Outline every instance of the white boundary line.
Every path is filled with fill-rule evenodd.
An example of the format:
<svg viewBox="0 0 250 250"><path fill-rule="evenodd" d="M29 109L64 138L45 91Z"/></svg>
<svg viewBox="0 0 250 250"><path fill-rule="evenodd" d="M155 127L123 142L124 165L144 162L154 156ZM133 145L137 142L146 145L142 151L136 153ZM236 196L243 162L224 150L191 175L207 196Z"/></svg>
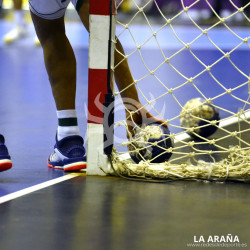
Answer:
<svg viewBox="0 0 250 250"><path fill-rule="evenodd" d="M7 195L0 197L0 204L4 203L6 202L20 197L31 193L42 189L56 184L76 177L83 175L82 174L72 173L64 176L47 181L30 187L24 189Z"/></svg>

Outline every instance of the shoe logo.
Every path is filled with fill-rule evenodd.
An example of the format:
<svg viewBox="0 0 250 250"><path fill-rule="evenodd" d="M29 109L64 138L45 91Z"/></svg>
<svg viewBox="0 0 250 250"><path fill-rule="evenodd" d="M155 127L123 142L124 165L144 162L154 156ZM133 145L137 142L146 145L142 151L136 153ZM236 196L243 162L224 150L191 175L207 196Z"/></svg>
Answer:
<svg viewBox="0 0 250 250"><path fill-rule="evenodd" d="M61 3L65 2L67 0L61 0Z"/></svg>

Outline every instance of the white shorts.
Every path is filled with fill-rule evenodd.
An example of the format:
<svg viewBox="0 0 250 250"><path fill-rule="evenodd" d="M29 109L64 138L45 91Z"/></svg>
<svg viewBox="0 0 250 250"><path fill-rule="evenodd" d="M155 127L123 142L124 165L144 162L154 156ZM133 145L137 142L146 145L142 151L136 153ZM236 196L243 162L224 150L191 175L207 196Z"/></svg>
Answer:
<svg viewBox="0 0 250 250"><path fill-rule="evenodd" d="M65 13L66 9L70 2L72 2L72 3L75 7L77 9L80 2L83 2L80 0L29 0L29 2L30 10L36 15L42 18L52 20L62 17Z"/></svg>

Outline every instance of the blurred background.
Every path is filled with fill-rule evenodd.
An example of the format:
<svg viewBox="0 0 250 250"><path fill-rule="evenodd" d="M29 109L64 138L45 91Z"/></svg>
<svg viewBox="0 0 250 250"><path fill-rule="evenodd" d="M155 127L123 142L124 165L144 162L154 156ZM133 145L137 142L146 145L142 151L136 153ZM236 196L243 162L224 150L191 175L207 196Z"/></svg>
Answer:
<svg viewBox="0 0 250 250"><path fill-rule="evenodd" d="M250 26L250 4L249 0L201 0L199 1L191 0L115 0L118 7L118 20L123 23L130 22L132 16L137 14L137 18L132 22L136 23L140 23L140 18L138 18L138 13L140 8L143 7L143 13L152 24L165 24L167 19L172 18L174 19L175 25L189 25L195 22L199 25L212 25L218 23L221 18L226 18L225 21L231 25L242 26ZM27 26L31 23L29 11L28 0L4 0L3 3L2 9L0 9L0 21L3 20L8 22L0 27L0 33L1 39L0 43L10 44L32 35L34 45L39 46L39 42L32 30L33 29ZM73 5L69 4L66 14L66 21L71 22L79 22L79 19L75 12ZM188 12L183 11L184 7L188 7ZM243 7L242 11L236 11L242 7Z"/></svg>
<svg viewBox="0 0 250 250"><path fill-rule="evenodd" d="M243 15L245 14L249 19L250 15L250 9L249 0L203 0L199 1L191 0L158 0L152 1L148 4L149 0L124 0L122 1L118 1L118 5L120 5L120 12L127 15L132 14L138 11L138 7L144 6L147 3L147 7L145 12L148 16L159 17L157 18L164 16L170 18L176 15L183 10L183 7L191 6L188 12L190 16L186 15L181 15L181 18L178 20L183 24L189 24L190 20L189 16L195 21L201 24L211 24L218 21L218 16L222 17L228 17L234 13L237 9L246 6L248 7L244 8L244 13L239 13L230 18L230 22L236 25L249 25L249 20Z"/></svg>
<svg viewBox="0 0 250 250"><path fill-rule="evenodd" d="M162 16L169 18L174 16L182 10L184 6L192 6L189 10L189 15L196 21L202 24L209 24L215 22L218 18L218 16L223 17L227 17L234 13L237 9L242 7L247 6L244 10L244 14L243 13L238 13L229 20L235 24L242 25L250 25L247 19L244 15L245 14L250 19L250 9L249 0L202 0L198 2L194 0L151 0L153 1L145 0L116 0L117 5L119 10L118 15L123 19L127 16L132 15L137 12L139 8L146 5L146 8L144 8L145 13L150 19L150 16L156 18ZM16 5L22 5L20 8L27 12L27 16L24 17L28 20L29 19L28 8L28 0L4 0L0 16L6 18L10 21L14 19L14 15L12 10L16 9ZM67 13L66 17L70 20L77 20L76 15L70 13L74 12L74 8L72 4L70 4ZM190 19L187 15L183 15L180 21L182 21L182 24L188 24Z"/></svg>

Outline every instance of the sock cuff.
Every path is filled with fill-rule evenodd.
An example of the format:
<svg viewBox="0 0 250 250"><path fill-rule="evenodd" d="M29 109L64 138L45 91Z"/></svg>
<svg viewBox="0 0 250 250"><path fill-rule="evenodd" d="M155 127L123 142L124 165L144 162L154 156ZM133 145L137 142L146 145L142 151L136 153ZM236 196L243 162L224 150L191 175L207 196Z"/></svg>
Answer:
<svg viewBox="0 0 250 250"><path fill-rule="evenodd" d="M58 121L58 125L62 127L77 126L78 126L77 118L59 118Z"/></svg>
<svg viewBox="0 0 250 250"><path fill-rule="evenodd" d="M71 109L73 110L61 110L57 111L57 117L58 119L69 118L77 118L77 114L75 109Z"/></svg>
<svg viewBox="0 0 250 250"><path fill-rule="evenodd" d="M65 137L73 135L79 135L79 131L77 117L76 110L74 109L70 109L72 110L59 110L57 111L58 123L57 137L59 141Z"/></svg>

